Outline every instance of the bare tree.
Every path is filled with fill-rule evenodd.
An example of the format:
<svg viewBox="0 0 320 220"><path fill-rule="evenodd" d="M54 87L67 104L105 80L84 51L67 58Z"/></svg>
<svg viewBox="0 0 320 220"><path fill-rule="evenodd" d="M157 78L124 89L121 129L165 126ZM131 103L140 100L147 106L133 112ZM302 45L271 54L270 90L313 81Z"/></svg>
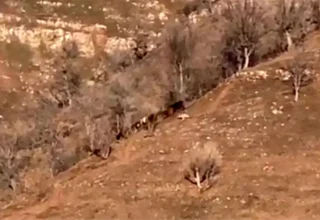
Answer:
<svg viewBox="0 0 320 220"><path fill-rule="evenodd" d="M85 116L85 121L86 133L88 137L89 141L89 153L100 157L103 159L107 159L109 156L111 152L111 147L110 145L112 141L111 134L110 136L111 131L110 130L111 130L110 126L106 125L106 121L100 122L96 121L88 116ZM109 128L109 131L105 130Z"/></svg>
<svg viewBox="0 0 320 220"><path fill-rule="evenodd" d="M294 89L294 93L295 97L294 100L297 102L299 98L299 94L302 80L302 76L304 75L302 71L301 73L300 71L298 72L292 72L293 84Z"/></svg>
<svg viewBox="0 0 320 220"><path fill-rule="evenodd" d="M56 104L60 108L66 107L71 105L72 97L77 92L79 87L81 83L80 77L78 71L76 67L79 62L77 59L79 56L79 52L77 44L72 41L70 42L65 42L62 46L61 51L58 55L54 60L54 64L58 73L55 76L55 82L47 88L45 92L39 91L43 97L42 97Z"/></svg>
<svg viewBox="0 0 320 220"><path fill-rule="evenodd" d="M172 65L173 65L174 71L179 77L179 92L182 100L184 100L185 92L184 72L188 61L191 57L196 43L194 34L190 26L185 27L180 24L172 26L170 30L168 35L167 40L168 47L170 60Z"/></svg>
<svg viewBox="0 0 320 220"><path fill-rule="evenodd" d="M292 81L294 97L295 102L298 102L301 88L306 86L310 84L313 80L308 73L308 71L305 67L307 66L303 65L297 65L293 69L292 68L290 72L292 76Z"/></svg>
<svg viewBox="0 0 320 220"><path fill-rule="evenodd" d="M288 66L283 69L285 69L290 73L292 89L292 93L294 94L294 102L298 102L301 89L301 88L306 86L313 82L314 78L314 75L312 71L310 71L308 63L303 59L305 55L304 53L304 49L303 52L298 53L288 65Z"/></svg>
<svg viewBox="0 0 320 220"><path fill-rule="evenodd" d="M306 14L308 7L307 1L303 0L278 0L276 6L275 23L276 21L275 29L282 40L283 39L286 43L286 49L289 50L293 47L294 43L294 39L299 40L305 35L307 25L306 23L308 19ZM283 47L282 45L279 46Z"/></svg>
<svg viewBox="0 0 320 220"><path fill-rule="evenodd" d="M225 29L225 33L223 38L225 42L225 49L223 50L224 58L227 62L235 66L235 71L240 71L250 66L250 59L254 54L255 50L256 50L260 40L268 31L266 18L266 14L263 8L259 4L257 0L232 1L230 0L226 2L226 5L222 12L222 15L226 22Z"/></svg>

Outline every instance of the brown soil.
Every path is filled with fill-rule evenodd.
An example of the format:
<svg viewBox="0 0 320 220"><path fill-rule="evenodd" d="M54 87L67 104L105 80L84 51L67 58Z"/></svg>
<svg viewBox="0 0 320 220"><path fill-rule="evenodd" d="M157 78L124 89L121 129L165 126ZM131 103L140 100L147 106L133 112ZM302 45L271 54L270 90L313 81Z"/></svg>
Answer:
<svg viewBox="0 0 320 220"><path fill-rule="evenodd" d="M53 183L53 187L36 200L33 195L18 197L17 201L0 212L0 218L5 220L22 219L26 220L63 218L70 219L219 219L319 219L320 215L319 203L320 189L320 152L318 148L320 127L319 119L320 115L319 82L303 89L301 99L298 103L293 103L293 96L282 94L288 89L285 84L272 77L273 73L269 70L270 78L250 82L241 77L233 79L209 93L185 111L192 117L183 121L178 120L175 116L168 119L158 126L155 137L144 138L142 132L119 144L109 160L103 161L93 157L80 163L70 170L60 174ZM184 159L184 152L196 141L202 141L213 139L220 143L220 150L223 154L223 167L217 182L210 190L199 194L196 187L182 178L181 166ZM282 106L283 114L273 114L271 109L278 109Z"/></svg>
<svg viewBox="0 0 320 220"><path fill-rule="evenodd" d="M157 127L154 137L144 138L144 132L139 133L120 143L108 160L102 161L95 157L88 158L69 170L60 174L52 180L42 180L37 193L33 193L17 195L16 200L0 209L0 219L6 220L63 219L215 219L320 219L320 150L318 146L320 142L320 112L319 81L302 90L300 101L294 104L292 95L285 93L289 88L273 76L274 69L293 57L293 54L285 54L278 58L264 63L252 69L266 69L270 75L267 79L250 82L243 78L232 79L207 94L185 111L192 117L183 121L174 116L166 120ZM195 186L182 178L182 164L186 150L196 141L204 142L210 138L220 143L219 148L223 155L223 164L221 173L213 188L200 194ZM1 115L10 112L10 108L24 95L21 91L22 85L17 73L2 63L0 67L0 93ZM314 37L307 45L307 49L318 48L319 37ZM89 17L80 7L76 19ZM282 114L273 114L272 109L282 109ZM34 175L33 180L37 181L38 176ZM29 10L38 12L36 7ZM97 22L101 19L97 13ZM90 1L83 0L86 4Z"/></svg>

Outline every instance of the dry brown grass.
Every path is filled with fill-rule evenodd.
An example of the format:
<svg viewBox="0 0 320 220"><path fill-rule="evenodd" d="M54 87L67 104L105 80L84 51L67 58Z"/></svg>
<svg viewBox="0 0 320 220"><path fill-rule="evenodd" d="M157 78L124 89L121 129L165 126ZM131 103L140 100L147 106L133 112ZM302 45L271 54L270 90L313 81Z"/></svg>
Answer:
<svg viewBox="0 0 320 220"><path fill-rule="evenodd" d="M279 41L279 36L271 35L276 38L268 41L270 36L264 33L272 30L272 25L275 21L273 17L260 18L270 8L265 8L256 1L251 5L246 0L244 6L238 2L227 4L227 8L222 13L221 18L211 17L199 24L182 23L166 29L160 47L145 55L142 51L143 56L128 65L123 63L122 55L111 60L104 56L106 62L110 62L112 67L106 71L107 77L103 80L98 80L92 88L81 82L83 71L82 59L78 57L77 47L73 43L65 45L56 59L55 65L57 75L53 84L47 87L50 96L34 97L39 102L37 108L28 106L17 115L21 118L29 129L24 128L25 132L20 133L18 128L8 121L8 127L4 128L1 146L4 150L0 156L5 158L3 168L9 177L6 181L11 178L10 169L17 173L24 169L28 169L29 164L19 165L19 169L11 168L11 155L6 152L10 149L17 155L24 150L29 152L28 157L32 157L34 152L38 149L42 149L43 160L49 162L53 174L55 175L69 168L86 156L87 150L99 156L108 155L120 131L126 133L134 123L145 117L165 110L171 105L181 100L191 101L199 97L216 86L220 79L232 75L241 68L251 66L265 58L270 57L270 50L263 48L271 42ZM202 157L210 157L204 160L205 166L213 167L211 151L203 153ZM302 27L294 26L302 32L309 27L309 23L303 23ZM86 123L97 129L86 131ZM283 47L275 47L273 51L282 51ZM285 29L276 29L284 33ZM303 15L305 9L301 8ZM16 159L14 164L19 164ZM105 60L101 59L98 63Z"/></svg>

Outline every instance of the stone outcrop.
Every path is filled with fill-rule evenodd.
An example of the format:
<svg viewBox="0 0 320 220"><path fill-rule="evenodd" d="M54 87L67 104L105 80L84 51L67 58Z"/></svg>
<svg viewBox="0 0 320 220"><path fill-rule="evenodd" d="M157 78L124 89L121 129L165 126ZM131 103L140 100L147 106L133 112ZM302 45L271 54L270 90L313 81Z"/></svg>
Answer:
<svg viewBox="0 0 320 220"><path fill-rule="evenodd" d="M49 49L53 51L59 49L64 42L69 41L73 41L77 43L80 54L85 57L92 57L95 52L95 48L97 48L111 54L116 50L127 50L135 47L136 43L133 39L135 32L143 32L148 35L158 36L155 30L137 30L123 26L122 23L132 23L131 18L121 16L121 13L114 8L107 5L101 8L95 9L101 11L105 18L101 23L107 23L108 19L117 22L117 29L119 32L126 33L128 37L121 37L114 34L110 37L108 25L98 24L89 25L82 21L74 22L75 19L59 18L63 16L51 15L45 19L41 19L36 16L26 16L22 13L13 14L5 13L0 13L0 41L4 41L9 42L14 35L22 43L28 45L32 48L37 48L40 44L44 45ZM156 21L160 21L162 26L169 18L169 12L164 5L157 1L150 2L146 1L132 2L128 1L124 4L129 4L133 9L142 11L143 13L134 14L136 20L143 24L153 25ZM47 8L57 10L64 7L73 10L77 7L83 8L83 10L93 10L93 6L69 2L65 3L58 1L37 1L36 5ZM11 1L8 7L17 8L19 4ZM23 6L19 6L23 9L20 10L24 11Z"/></svg>
<svg viewBox="0 0 320 220"><path fill-rule="evenodd" d="M107 53L112 53L115 49L122 50L126 50L135 46L135 42L130 38L126 38L116 37L108 38L107 27L103 25L95 24L97 25L86 26L79 23L65 22L60 20L54 21L50 20L48 21L37 19L32 26L23 24L19 24L22 20L22 18L17 16L11 15L0 14L0 41L10 42L10 40L14 35L21 43L29 45L32 48L37 48L42 44L46 45L48 49L53 50L60 49L63 43L67 41L74 41L77 45L82 56L89 57L94 56L94 46L102 47Z"/></svg>

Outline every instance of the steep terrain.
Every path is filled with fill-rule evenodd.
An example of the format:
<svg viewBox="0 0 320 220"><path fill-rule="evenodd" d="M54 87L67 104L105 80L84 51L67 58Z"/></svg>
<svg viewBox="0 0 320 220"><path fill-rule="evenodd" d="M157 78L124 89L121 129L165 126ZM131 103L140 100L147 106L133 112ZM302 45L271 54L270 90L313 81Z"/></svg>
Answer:
<svg viewBox="0 0 320 220"><path fill-rule="evenodd" d="M292 57L292 54L284 54L276 59L247 71L256 73L251 76L243 74L229 80L207 94L186 110L190 118L182 121L173 116L160 124L156 130L155 137L143 138L143 131L121 142L110 158L105 161L92 157L80 163L71 169L57 176L54 182L45 184L38 195L20 195L16 202L3 208L0 213L1 219L55 219L59 218L70 219L137 219L141 218L160 219L275 219L318 219L320 215L319 209L320 181L319 141L320 123L319 82L317 81L302 90L300 101L294 103L290 83L284 83L276 70ZM217 182L209 191L199 194L196 187L182 178L181 166L187 150L197 141L202 142L209 139L216 140L223 155L223 166ZM311 57L305 56L311 62L317 63L317 51L313 51ZM313 50L318 41L316 36L308 43ZM320 70L316 65L316 72Z"/></svg>
<svg viewBox="0 0 320 220"><path fill-rule="evenodd" d="M81 62L88 66L83 71L87 78L91 76L92 69L96 69L97 61L92 59L97 48L105 51L108 55L113 56L114 51L127 53L137 45L137 40L142 36L147 38L148 47L152 49L155 45L154 41L159 35L164 24L176 14L177 10L183 6L183 2L173 2L165 0L152 2L143 0L135 1L102 1L98 0L92 1L83 0L79 1L72 0L68 1L36 1L12 0L0 2L0 66L1 70L0 81L2 86L0 92L10 93L2 96L0 101L10 107L12 103L20 102L16 91L23 92L23 96L33 93L39 84L44 84L52 78L52 56L58 54L62 44L67 41L76 41L81 57Z"/></svg>
<svg viewBox="0 0 320 220"><path fill-rule="evenodd" d="M65 145L61 154L67 164L63 164L49 149L61 147L51 136L50 129L56 130L56 124L51 122L63 118L64 109L56 112L52 103L35 112L27 112L23 106L35 104L36 93L49 85L56 73L61 73L60 67L68 64L56 62L65 39L76 41L81 56L71 60L82 79L82 83L89 88L96 88L96 97L87 91L82 97L86 106L98 104L97 108L83 108L88 111L99 110L100 104L93 100L113 100L105 98L120 84L124 87L139 84L138 90L118 88L142 98L135 105L143 105L165 95L146 99L137 91L141 90L151 97L161 88L167 92L168 87L156 85L170 80L163 72L170 76L172 69L162 60L167 54L160 50L161 56L148 57L143 66L138 62L133 69L114 74L119 77L112 81L114 87L98 89L101 84L92 81L90 74L102 72L108 76L108 70L102 68L107 61L97 55L100 48L112 57L119 50L127 52L138 45L137 36L146 36L150 47L156 47L156 39L160 36L167 21L178 17L177 10L181 9L185 2L164 0L155 1L139 0L130 1L110 0L72 0L60 2L54 1L17 0L0 2L0 130L1 134L0 151L0 218L8 220L19 219L143 219L249 219L319 219L320 168L318 156L320 152L318 148L320 127L319 82L316 78L312 84L302 88L299 101L294 103L291 81L286 81L286 72L282 70L289 63L306 63L314 75L318 77L320 49L320 34L316 32L309 36L304 45L305 51L292 50L233 76L199 99L184 111L191 117L183 120L174 115L161 122L157 127L153 137L144 137L146 131L141 131L115 145L110 157L104 161L94 155L80 161L72 151L78 143L66 138ZM183 179L183 163L190 148L198 142L204 142L208 140L217 141L223 158L222 170L214 187L200 194L195 186ZM66 121L72 124L89 112L70 111ZM210 41L199 40L199 50L205 50L214 40L214 36ZM202 38L213 33L203 25L199 30L205 33ZM63 165L57 176L53 171L55 167L53 162ZM17 155L12 155L14 146L19 147ZM122 98L132 101L133 97L118 96ZM200 79L200 74L200 68L194 71ZM195 65L204 64L196 60ZM212 76L215 69L209 69ZM140 85L149 85L148 89ZM62 56L62 60L70 59Z"/></svg>

